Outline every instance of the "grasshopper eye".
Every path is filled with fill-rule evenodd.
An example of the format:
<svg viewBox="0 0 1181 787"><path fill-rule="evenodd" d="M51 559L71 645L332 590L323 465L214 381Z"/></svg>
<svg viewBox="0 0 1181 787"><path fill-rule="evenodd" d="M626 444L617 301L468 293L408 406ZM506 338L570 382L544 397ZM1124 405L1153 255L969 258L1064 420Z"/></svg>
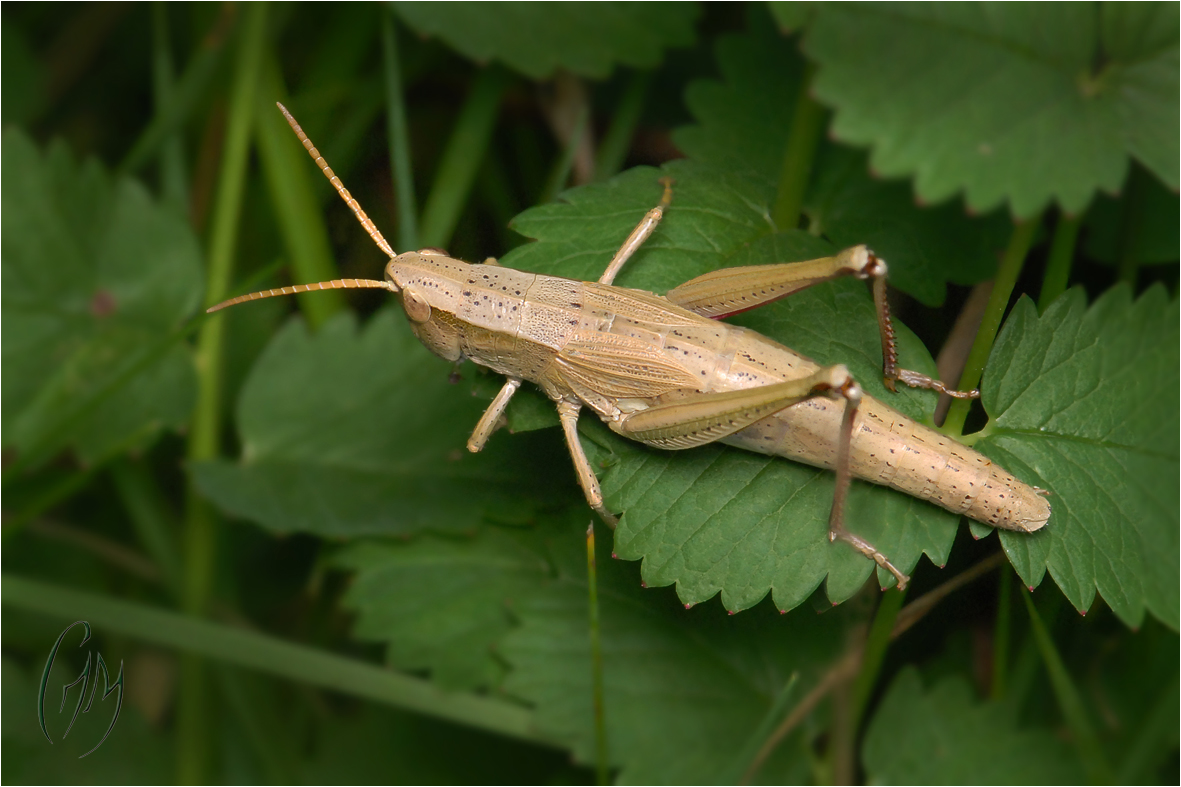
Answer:
<svg viewBox="0 0 1181 787"><path fill-rule="evenodd" d="M427 300L414 290L409 288L403 288L402 293L402 300L404 309L409 318L414 322L421 323L425 323L429 321L431 317L431 307Z"/></svg>

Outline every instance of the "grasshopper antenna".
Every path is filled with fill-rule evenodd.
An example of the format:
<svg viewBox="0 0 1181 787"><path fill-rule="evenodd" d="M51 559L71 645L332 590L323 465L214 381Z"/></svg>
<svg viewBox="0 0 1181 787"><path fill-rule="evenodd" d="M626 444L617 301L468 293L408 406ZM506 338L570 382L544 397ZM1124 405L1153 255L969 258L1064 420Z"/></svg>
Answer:
<svg viewBox="0 0 1181 787"><path fill-rule="evenodd" d="M281 103L276 102L278 107L306 150L333 185L359 221L379 248L390 258L396 257L396 253L358 203L351 195L318 151L289 111Z"/></svg>
<svg viewBox="0 0 1181 787"><path fill-rule="evenodd" d="M245 294L226 300L207 309L207 313L212 313L231 306L250 301L273 297L330 289L384 289L394 293L398 292L397 287L392 282L367 279L339 279L330 281L290 286Z"/></svg>
<svg viewBox="0 0 1181 787"><path fill-rule="evenodd" d="M281 103L275 102L305 149L332 184L379 248L391 259L397 255L384 237L326 162L289 111ZM242 303L266 298L329 289L383 289L397 293L397 288L392 282L366 279L340 279L331 281L290 286L246 294L226 300L207 309L207 314Z"/></svg>

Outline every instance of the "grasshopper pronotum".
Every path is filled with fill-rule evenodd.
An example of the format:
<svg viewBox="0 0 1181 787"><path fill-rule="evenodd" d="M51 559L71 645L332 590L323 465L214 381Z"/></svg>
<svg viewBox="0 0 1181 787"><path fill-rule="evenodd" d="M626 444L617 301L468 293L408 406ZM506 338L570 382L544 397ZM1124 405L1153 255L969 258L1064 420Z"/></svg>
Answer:
<svg viewBox="0 0 1181 787"><path fill-rule="evenodd" d="M588 504L612 527L617 517L604 506L601 490L576 434L579 411L587 406L618 434L666 450L684 449L717 441L834 470L838 479L829 521L830 538L845 540L895 576L900 589L909 581L881 552L843 527L843 507L851 476L894 488L996 527L1028 532L1044 527L1052 511L1043 494L976 452L912 420L864 393L844 365L822 366L757 333L715 320L780 299L814 284L845 275L871 281L880 324L885 382L892 390L896 382L967 398L979 393L952 391L927 376L899 368L885 292L886 264L862 245L809 262L718 270L687 282L662 295L611 286L617 272L654 231L671 201L671 182L664 181L664 196L629 235L596 283L516 271L494 263L469 264L432 248L397 255L317 151L291 115L280 105L291 127L380 249L389 256L384 281L349 279L286 287L235 297L208 311L259 298L336 288L382 288L399 295L414 334L431 351L449 361L469 359L509 378L475 427L466 447L478 452L498 426L510 400L525 379L534 383L556 403L566 442Z"/></svg>

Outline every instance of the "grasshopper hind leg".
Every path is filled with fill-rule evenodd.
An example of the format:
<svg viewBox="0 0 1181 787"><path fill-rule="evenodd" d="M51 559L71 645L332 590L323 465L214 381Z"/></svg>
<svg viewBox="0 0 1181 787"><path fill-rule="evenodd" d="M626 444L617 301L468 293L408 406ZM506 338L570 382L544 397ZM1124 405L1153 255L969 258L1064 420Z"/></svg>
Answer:
<svg viewBox="0 0 1181 787"><path fill-rule="evenodd" d="M850 455L853 429L856 415L862 396L861 388L850 377L835 392L846 401L838 441L838 453L835 471L836 479L833 502L829 519L829 542L839 539L845 541L894 576L899 590L905 590L909 582L909 577L894 566L885 555L868 542L845 528L844 521L845 504L851 483Z"/></svg>

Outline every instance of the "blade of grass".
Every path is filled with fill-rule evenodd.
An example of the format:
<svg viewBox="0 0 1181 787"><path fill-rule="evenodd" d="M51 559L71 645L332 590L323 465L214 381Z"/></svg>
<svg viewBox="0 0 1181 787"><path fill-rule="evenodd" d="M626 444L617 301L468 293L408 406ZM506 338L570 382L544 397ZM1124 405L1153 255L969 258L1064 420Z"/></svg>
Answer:
<svg viewBox="0 0 1181 787"><path fill-rule="evenodd" d="M164 497L145 463L120 456L111 464L109 469L113 482L128 513L141 543L159 569L166 584L175 598L179 599L182 583L181 564L175 536L179 529Z"/></svg>
<svg viewBox="0 0 1181 787"><path fill-rule="evenodd" d="M286 91L273 46L268 48L262 59L254 128L254 135L272 209L281 232L284 246L292 264L294 282L307 283L336 279L338 274L322 210L313 185L313 177L320 178L303 147L274 103L286 99ZM346 307L343 293L336 289L298 294L299 305L310 326L315 329Z"/></svg>
<svg viewBox="0 0 1181 787"><path fill-rule="evenodd" d="M1010 643L1012 630L1011 598L1013 581L1009 570L1002 569L999 573L998 584L998 605L994 633L993 657L990 697L994 701L1004 698L1008 675Z"/></svg>
<svg viewBox="0 0 1181 787"><path fill-rule="evenodd" d="M968 358L958 386L960 390L971 390L978 386L1014 287L1041 221L1040 215L1016 224L996 276L985 313ZM957 436L962 434L972 400L958 398L951 406L942 429L945 433Z"/></svg>
<svg viewBox="0 0 1181 787"><path fill-rule="evenodd" d="M632 74L621 98L615 109L611 123L598 149L595 170L595 181L605 180L618 173L625 162L640 117L651 80L651 72L637 71Z"/></svg>
<svg viewBox="0 0 1181 787"><path fill-rule="evenodd" d="M809 63L803 76L792 120L779 179L778 192L771 216L775 225L780 231L798 228L803 204L810 180L815 153L825 125L825 109L811 98L809 91L815 67Z"/></svg>
<svg viewBox="0 0 1181 787"><path fill-rule="evenodd" d="M1062 659L1029 594L1022 593L1022 597L1029 615L1032 633L1050 678L1051 684L1060 709L1067 724L1071 731L1081 759L1087 771L1090 782L1094 784L1109 784L1114 782L1115 776L1107 762L1078 690L1071 678Z"/></svg>
<svg viewBox="0 0 1181 787"><path fill-rule="evenodd" d="M157 112L162 108L171 105L174 100L175 82L166 7L164 3L156 1L152 6L153 30L153 96ZM184 165L182 130L178 127L165 139L160 152L159 161L162 200L173 207L181 216L188 216L188 191L187 178Z"/></svg>
<svg viewBox="0 0 1181 787"><path fill-rule="evenodd" d="M128 175L137 171L155 156L167 139L189 119L194 109L200 102L213 82L226 50L224 45L233 21L232 11L227 11L216 21L214 29L202 42L181 76L170 92L170 100L160 105L151 121L137 139L117 169L118 175Z"/></svg>
<svg viewBox="0 0 1181 787"><path fill-rule="evenodd" d="M1140 784L1155 781L1151 769L1160 756L1168 751L1166 739L1172 729L1175 729L1179 683L1178 678L1174 677L1171 683L1161 691L1157 700L1150 711L1138 727L1132 743L1125 755L1116 778L1117 784Z"/></svg>
<svg viewBox="0 0 1181 787"><path fill-rule="evenodd" d="M232 274L245 182L257 86L266 32L266 5L259 3L245 7L231 88L224 147L214 205L209 246L205 303L212 305L224 299ZM197 340L198 394L186 455L190 462L215 458L219 452L224 366L224 319L217 315L202 323ZM187 654L181 661L177 715L177 781L190 785L206 782L210 763L210 719L207 706L208 691L205 669L200 659ZM190 483L187 493L184 538L184 581L181 607L190 614L202 615L209 603L214 568L217 518L215 512Z"/></svg>
<svg viewBox="0 0 1181 787"><path fill-rule="evenodd" d="M536 734L532 711L512 703L472 694L443 691L426 680L404 675L372 664L340 656L261 633L235 628L190 616L6 574L0 580L0 595L5 606L46 614L62 620L87 619L96 629L124 634L140 641L192 653L249 669L438 718L547 746L554 744Z"/></svg>
<svg viewBox="0 0 1181 787"><path fill-rule="evenodd" d="M1066 290L1078 235L1083 215L1069 216L1064 214L1059 216L1056 226L1038 303L1039 312L1044 312L1047 307Z"/></svg>
<svg viewBox="0 0 1181 787"><path fill-rule="evenodd" d="M906 590L899 592L883 592L882 597L867 636L861 667L853 687L851 721L854 734L858 728L881 670L882 663L885 657L896 621L906 595Z"/></svg>
<svg viewBox="0 0 1181 787"><path fill-rule="evenodd" d="M420 242L426 247L444 248L448 245L472 187L476 175L489 145L499 109L500 99L508 80L508 73L501 67L494 65L480 71L462 108L439 164L431 190L426 202L419 228Z"/></svg>
<svg viewBox="0 0 1181 787"><path fill-rule="evenodd" d="M610 769L605 722L603 687L603 671L600 621L597 588L597 574L594 525L592 521L587 530L586 539L588 578L589 613L589 627L591 650L592 674L592 690L596 753L596 773L598 784L605 785L610 783Z"/></svg>
<svg viewBox="0 0 1181 787"><path fill-rule="evenodd" d="M387 117L390 157L396 201L397 239L396 248L404 251L418 249L417 207L411 163L409 134L394 15L391 5L385 9L382 18L382 45L386 95Z"/></svg>
<svg viewBox="0 0 1181 787"><path fill-rule="evenodd" d="M564 188L568 182L581 141L586 129L589 115L587 108L583 107L579 110L572 133L566 146L552 168L550 176L544 189L541 202L546 203L553 202Z"/></svg>
<svg viewBox="0 0 1181 787"><path fill-rule="evenodd" d="M743 783L744 775L751 769L764 742L784 717L799 675L794 671L777 694L767 712L729 768L718 781L725 784L736 784Z"/></svg>

